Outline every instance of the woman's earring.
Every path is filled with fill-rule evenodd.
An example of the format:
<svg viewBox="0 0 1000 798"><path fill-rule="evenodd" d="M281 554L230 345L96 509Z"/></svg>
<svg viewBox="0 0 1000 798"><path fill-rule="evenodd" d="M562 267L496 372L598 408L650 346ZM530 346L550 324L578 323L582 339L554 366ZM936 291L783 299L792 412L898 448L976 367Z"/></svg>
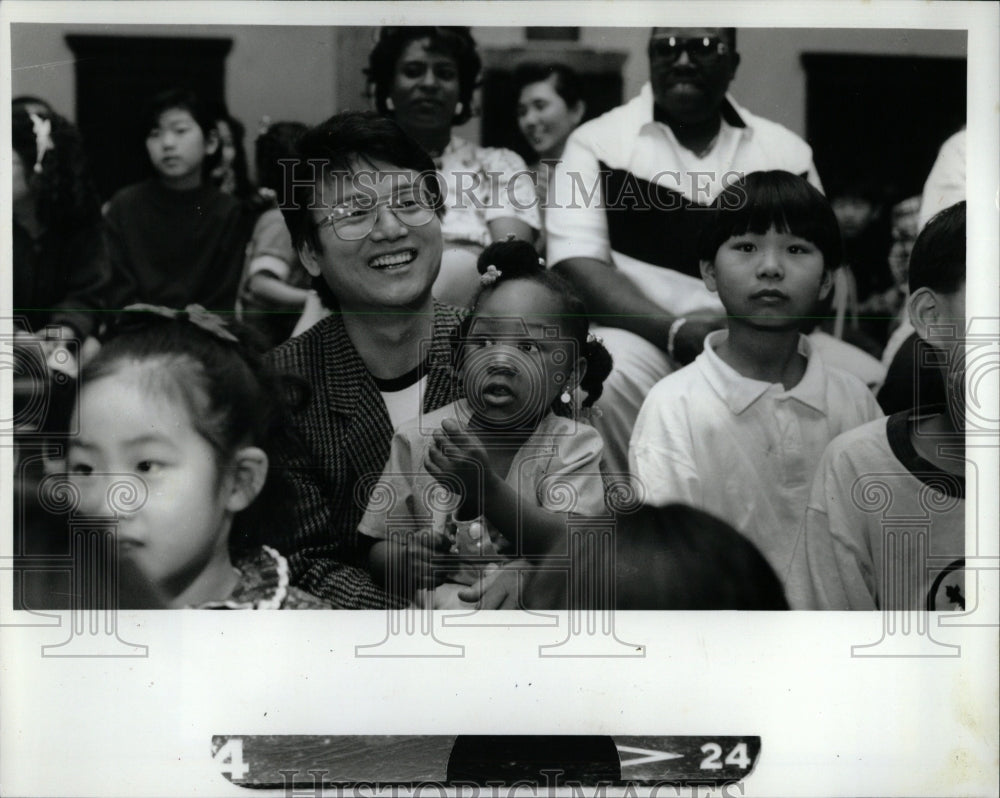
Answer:
<svg viewBox="0 0 1000 798"><path fill-rule="evenodd" d="M458 102L455 107L455 115L457 116L462 114L464 107L463 103L462 102Z"/></svg>
<svg viewBox="0 0 1000 798"><path fill-rule="evenodd" d="M571 401L571 396L568 391L564 391L560 397L560 401L564 404L569 404Z"/></svg>
<svg viewBox="0 0 1000 798"><path fill-rule="evenodd" d="M395 110L394 103L391 97L387 97L385 103L387 110L391 111Z"/></svg>

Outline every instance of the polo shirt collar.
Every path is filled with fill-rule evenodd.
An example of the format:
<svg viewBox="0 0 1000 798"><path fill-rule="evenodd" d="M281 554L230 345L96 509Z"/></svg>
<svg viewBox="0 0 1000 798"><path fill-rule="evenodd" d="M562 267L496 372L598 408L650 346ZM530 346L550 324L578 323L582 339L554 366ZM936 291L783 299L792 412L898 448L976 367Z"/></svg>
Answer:
<svg viewBox="0 0 1000 798"><path fill-rule="evenodd" d="M732 127L740 129L743 134L752 135L752 127L747 121L747 113L728 92L720 109L723 120ZM648 80L641 88L639 96L639 121L641 126L654 122L654 102L651 84Z"/></svg>
<svg viewBox="0 0 1000 798"><path fill-rule="evenodd" d="M735 415L741 414L769 390L773 384L744 377L720 358L715 350L728 336L726 329L710 333L706 338L704 350L696 361L711 387ZM800 382L789 391L777 394L795 399L825 415L827 411L826 390L826 376L822 362L818 354L814 353L807 337L799 334L798 352L807 358L806 370Z"/></svg>

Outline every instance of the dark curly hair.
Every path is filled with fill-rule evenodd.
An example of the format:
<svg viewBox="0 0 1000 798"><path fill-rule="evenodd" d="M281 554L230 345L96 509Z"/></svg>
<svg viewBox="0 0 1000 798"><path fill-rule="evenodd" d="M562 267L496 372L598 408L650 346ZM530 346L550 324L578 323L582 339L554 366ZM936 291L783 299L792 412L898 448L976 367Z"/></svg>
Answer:
<svg viewBox="0 0 1000 798"><path fill-rule="evenodd" d="M589 335L589 321L584 303L567 281L552 271L545 268L532 244L519 239L509 237L492 243L478 256L477 269L482 276L493 265L500 274L494 283L482 289L470 314L462 323L456 333L456 352L471 330L479 303L499 284L516 280L528 280L550 291L561 302L560 326L576 343L588 367L578 386L587 394L580 404L585 408L593 406L603 393L603 384L613 368L612 357L601 341ZM553 412L565 416L571 411L557 399L552 407Z"/></svg>
<svg viewBox="0 0 1000 798"><path fill-rule="evenodd" d="M12 147L23 163L27 182L36 203L36 214L41 225L47 230L70 230L99 223L101 218L98 194L91 179L81 137L73 124L55 112L30 113L22 103L12 108ZM35 119L49 122L52 147L44 152L38 164L38 147L35 131Z"/></svg>
<svg viewBox="0 0 1000 798"><path fill-rule="evenodd" d="M459 99L462 105L462 111L454 116L452 125L460 125L471 117L473 95L482 64L475 42L467 26L388 26L382 28L377 42L370 54L368 67L364 71L370 83L370 90L379 113L388 116L392 115L385 102L393 86L398 60L410 42L429 39L429 51L453 58L458 69L459 83Z"/></svg>

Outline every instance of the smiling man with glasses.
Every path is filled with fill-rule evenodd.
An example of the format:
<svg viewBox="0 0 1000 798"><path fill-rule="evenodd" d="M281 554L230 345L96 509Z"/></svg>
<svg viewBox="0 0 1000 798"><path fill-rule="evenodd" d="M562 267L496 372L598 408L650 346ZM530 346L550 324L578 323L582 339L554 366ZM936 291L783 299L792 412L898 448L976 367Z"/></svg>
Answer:
<svg viewBox="0 0 1000 798"><path fill-rule="evenodd" d="M356 529L388 457L393 431L402 423L459 399L451 368L451 337L463 313L432 298L432 287L442 260L441 191L432 159L394 122L372 113L348 112L335 116L304 134L298 143L299 161L286 172L285 191L279 204L301 260L329 312L320 322L270 352L269 361L280 373L293 375L309 385L307 395L292 415L294 438L279 455L277 467L286 469L294 489L294 518L266 542L289 554L292 584L305 585L337 608L378 608L396 603L367 575L368 548Z"/></svg>
<svg viewBox="0 0 1000 798"><path fill-rule="evenodd" d="M727 92L740 64L734 28L653 28L647 45L651 79L633 100L577 128L567 141L562 161L553 175L546 215L549 263L573 282L603 326L599 333L617 365L604 387L603 416L594 422L604 438L608 470L627 472L628 441L642 401L655 383L680 365L690 362L701 350L706 333L722 325L722 309L716 297L703 288L696 251L703 211L739 173L780 168L804 176L819 187L810 147L794 133L739 106Z"/></svg>

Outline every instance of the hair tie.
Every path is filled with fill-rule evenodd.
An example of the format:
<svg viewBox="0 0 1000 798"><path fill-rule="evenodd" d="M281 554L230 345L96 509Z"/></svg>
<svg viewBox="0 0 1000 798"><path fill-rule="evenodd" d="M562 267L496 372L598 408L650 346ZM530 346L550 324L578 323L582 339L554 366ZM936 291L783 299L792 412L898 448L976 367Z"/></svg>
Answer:
<svg viewBox="0 0 1000 798"><path fill-rule="evenodd" d="M602 338L599 337L592 333L588 333L586 340L588 344L598 344L603 346L604 343Z"/></svg>
<svg viewBox="0 0 1000 798"><path fill-rule="evenodd" d="M56 149L51 136L51 119L43 118L39 115L31 112L29 116L32 121L33 127L33 131L36 141L36 161L33 168L35 172L39 174L43 171L42 162L47 151Z"/></svg>
<svg viewBox="0 0 1000 798"><path fill-rule="evenodd" d="M539 257L538 260L538 264L544 268L546 265L545 259L543 257Z"/></svg>
<svg viewBox="0 0 1000 798"><path fill-rule="evenodd" d="M189 304L184 310L180 310L143 303L136 303L123 308L127 312L146 312L173 320L184 319L219 339L239 344L239 339L227 329L223 320L200 305L196 304Z"/></svg>
<svg viewBox="0 0 1000 798"><path fill-rule="evenodd" d="M496 283L498 279L502 276L503 272L495 267L495 265L489 264L479 280L483 286L490 286Z"/></svg>
<svg viewBox="0 0 1000 798"><path fill-rule="evenodd" d="M261 136L267 133L271 126L271 118L267 115L263 115L260 119L258 126L258 135Z"/></svg>

